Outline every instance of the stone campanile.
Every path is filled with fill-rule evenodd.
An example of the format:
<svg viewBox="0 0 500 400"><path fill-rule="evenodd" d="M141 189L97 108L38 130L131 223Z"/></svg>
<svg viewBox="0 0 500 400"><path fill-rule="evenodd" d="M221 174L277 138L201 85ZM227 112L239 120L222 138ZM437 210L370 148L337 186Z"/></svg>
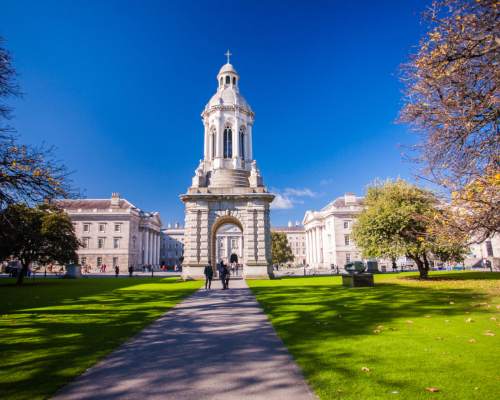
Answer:
<svg viewBox="0 0 500 400"><path fill-rule="evenodd" d="M239 84L240 77L229 60L229 50L226 54L228 59L217 74L217 91L211 98L201 114L204 128L204 156L197 167L191 184L186 193L180 196L185 205L185 232L183 274L184 279L204 279L203 268L210 261L215 269L216 239L217 230L224 224L233 224L240 228L243 234L243 276L250 278L267 278L272 275L271 258L270 204L275 197L264 187L262 177L253 156L252 141L253 128L255 113L240 93Z"/></svg>

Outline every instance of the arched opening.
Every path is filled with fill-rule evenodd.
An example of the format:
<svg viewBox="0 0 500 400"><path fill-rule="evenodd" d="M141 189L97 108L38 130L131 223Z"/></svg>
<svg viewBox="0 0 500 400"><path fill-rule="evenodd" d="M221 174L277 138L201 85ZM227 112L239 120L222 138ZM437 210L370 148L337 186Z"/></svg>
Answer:
<svg viewBox="0 0 500 400"><path fill-rule="evenodd" d="M217 219L213 225L211 231L211 259L214 272L217 272L217 264L222 261L227 265L232 276L242 276L244 265L244 245L243 228L241 223L237 218L230 216L224 216Z"/></svg>
<svg viewBox="0 0 500 400"><path fill-rule="evenodd" d="M240 129L239 133L239 137L240 155L241 159L245 159L245 128L243 125Z"/></svg>
<svg viewBox="0 0 500 400"><path fill-rule="evenodd" d="M232 158L232 129L228 126L224 129L223 140L223 157L226 158Z"/></svg>
<svg viewBox="0 0 500 400"><path fill-rule="evenodd" d="M228 84L229 86L230 82L230 77L228 74L226 77L226 84Z"/></svg>

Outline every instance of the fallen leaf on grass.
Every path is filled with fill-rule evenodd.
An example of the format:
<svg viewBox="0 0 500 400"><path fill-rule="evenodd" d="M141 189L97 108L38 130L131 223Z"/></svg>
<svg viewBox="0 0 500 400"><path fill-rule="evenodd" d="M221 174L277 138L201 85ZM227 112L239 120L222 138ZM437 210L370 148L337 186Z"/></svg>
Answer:
<svg viewBox="0 0 500 400"><path fill-rule="evenodd" d="M426 315L423 317L427 318L431 318L431 315Z"/></svg>
<svg viewBox="0 0 500 400"><path fill-rule="evenodd" d="M409 320L406 320L406 323L411 324L413 324L413 321Z"/></svg>
<svg viewBox="0 0 500 400"><path fill-rule="evenodd" d="M485 332L484 335L487 336L495 336L495 333L489 330Z"/></svg>
<svg viewBox="0 0 500 400"><path fill-rule="evenodd" d="M450 322L450 320L446 320L443 322L448 323Z"/></svg>
<svg viewBox="0 0 500 400"><path fill-rule="evenodd" d="M497 318L495 317L490 317L490 320L495 321L497 321Z"/></svg>
<svg viewBox="0 0 500 400"><path fill-rule="evenodd" d="M472 338L467 341L470 343L476 343L476 339Z"/></svg>
<svg viewBox="0 0 500 400"><path fill-rule="evenodd" d="M436 337L436 340L443 340L443 337Z"/></svg>
<svg viewBox="0 0 500 400"><path fill-rule="evenodd" d="M475 321L471 318L467 318L465 321L466 323L470 323Z"/></svg>
<svg viewBox="0 0 500 400"><path fill-rule="evenodd" d="M370 368L366 367L362 367L361 370L364 372L370 372Z"/></svg>
<svg viewBox="0 0 500 400"><path fill-rule="evenodd" d="M379 325L375 328L381 330L385 327L383 325Z"/></svg>
<svg viewBox="0 0 500 400"><path fill-rule="evenodd" d="M375 334L379 334L381 331L378 329L376 329L372 332Z"/></svg>
<svg viewBox="0 0 500 400"><path fill-rule="evenodd" d="M435 387L428 387L427 386L426 391L431 392L438 392L441 390Z"/></svg>
<svg viewBox="0 0 500 400"><path fill-rule="evenodd" d="M450 301L449 304L454 305L452 304L456 304L452 301Z"/></svg>

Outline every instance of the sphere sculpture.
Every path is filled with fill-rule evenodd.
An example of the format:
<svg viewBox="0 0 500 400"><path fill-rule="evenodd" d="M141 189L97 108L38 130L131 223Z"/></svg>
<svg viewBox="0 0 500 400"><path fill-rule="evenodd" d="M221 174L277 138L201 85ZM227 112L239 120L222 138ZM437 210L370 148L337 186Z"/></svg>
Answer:
<svg viewBox="0 0 500 400"><path fill-rule="evenodd" d="M356 274L363 273L366 269L366 267L363 262L359 261L354 261L356 262L347 263L344 268L345 268L346 271L351 274Z"/></svg>

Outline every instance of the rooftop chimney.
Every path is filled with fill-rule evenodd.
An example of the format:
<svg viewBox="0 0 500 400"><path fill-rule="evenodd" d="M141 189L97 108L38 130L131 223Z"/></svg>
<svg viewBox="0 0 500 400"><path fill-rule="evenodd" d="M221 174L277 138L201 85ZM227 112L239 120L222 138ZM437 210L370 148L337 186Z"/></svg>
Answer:
<svg viewBox="0 0 500 400"><path fill-rule="evenodd" d="M347 192L344 196L346 206L348 204L355 204L356 202L356 197L354 193Z"/></svg>
<svg viewBox="0 0 500 400"><path fill-rule="evenodd" d="M120 194L116 192L113 192L111 196L111 206L114 207L119 207L120 203Z"/></svg>

